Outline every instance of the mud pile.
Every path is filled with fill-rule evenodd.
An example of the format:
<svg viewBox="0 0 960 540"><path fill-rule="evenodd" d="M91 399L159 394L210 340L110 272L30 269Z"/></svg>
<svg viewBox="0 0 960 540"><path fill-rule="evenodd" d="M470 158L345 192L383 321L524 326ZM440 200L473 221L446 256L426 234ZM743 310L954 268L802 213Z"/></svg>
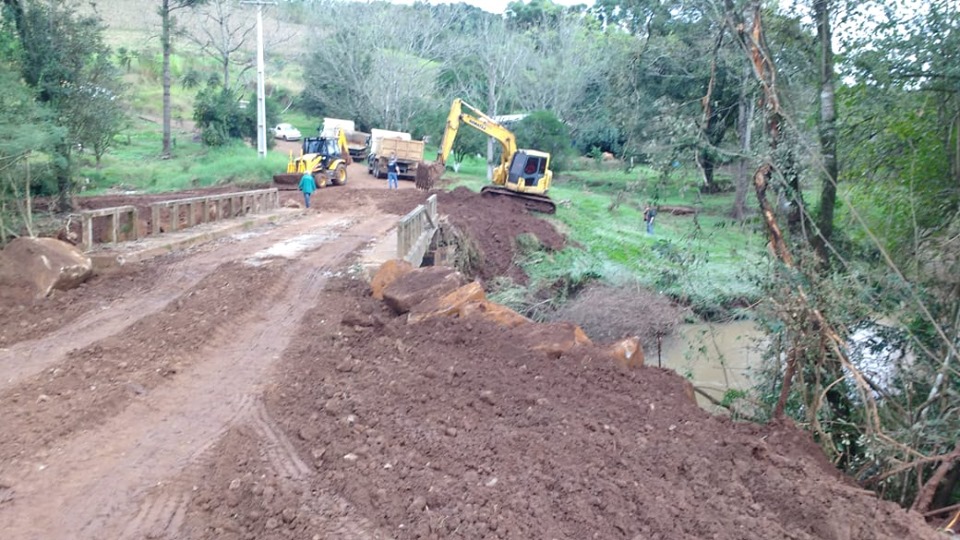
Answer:
<svg viewBox="0 0 960 540"><path fill-rule="evenodd" d="M550 222L542 218L543 214L531 213L525 207L522 201L507 197L485 198L465 187L459 187L449 192L439 191L427 193L400 192L394 196L376 201L379 211L400 215L404 215L432 194L437 194L438 212L466 236L470 238L481 254L478 277L486 281L498 276L507 276L520 283L527 283L527 276L516 264L518 256L516 237L524 233L535 236L546 250L561 250L565 244L565 239Z"/></svg>
<svg viewBox="0 0 960 540"><path fill-rule="evenodd" d="M270 448L239 427L223 440L185 520L190 538L561 538L872 539L937 538L919 519L842 479L806 434L789 425L755 426L709 416L685 395L683 378L658 368L624 369L609 361L599 348L584 346L555 359L521 346L508 329L477 319L436 319L412 325L372 297L365 282L343 279L329 285L319 301L327 309L309 314L299 338L284 354L281 372L266 396L268 414L282 427L287 437Z"/></svg>
<svg viewBox="0 0 960 540"><path fill-rule="evenodd" d="M549 250L558 250L564 247L565 239L550 222L527 210L522 201L506 197L484 198L466 188L461 187L449 192L438 193L438 207L441 213L447 215L450 222L474 240L482 253L482 263L479 274L483 280L489 280L497 276L507 276L520 283L526 283L527 277L516 264L518 255L516 237L522 234L534 235L543 247Z"/></svg>

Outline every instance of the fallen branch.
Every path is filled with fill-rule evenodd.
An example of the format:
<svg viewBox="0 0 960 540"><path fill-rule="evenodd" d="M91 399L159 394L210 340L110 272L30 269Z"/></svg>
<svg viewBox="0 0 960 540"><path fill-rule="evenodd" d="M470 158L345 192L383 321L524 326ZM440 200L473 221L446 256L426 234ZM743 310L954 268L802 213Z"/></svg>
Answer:
<svg viewBox="0 0 960 540"><path fill-rule="evenodd" d="M933 499L936 489L940 483L953 466L955 461L960 457L960 443L957 443L951 453L945 456L938 467L933 474L922 487L911 508L918 512L923 513L927 510Z"/></svg>
<svg viewBox="0 0 960 540"><path fill-rule="evenodd" d="M884 473L867 479L862 482L862 485L873 485L886 479L916 467L928 464L941 462L945 459L950 459L955 456L956 452L925 457L917 459L908 463L902 464Z"/></svg>
<svg viewBox="0 0 960 540"><path fill-rule="evenodd" d="M958 503L921 514L925 518L932 517L938 515L950 512L954 510L960 510L960 503Z"/></svg>

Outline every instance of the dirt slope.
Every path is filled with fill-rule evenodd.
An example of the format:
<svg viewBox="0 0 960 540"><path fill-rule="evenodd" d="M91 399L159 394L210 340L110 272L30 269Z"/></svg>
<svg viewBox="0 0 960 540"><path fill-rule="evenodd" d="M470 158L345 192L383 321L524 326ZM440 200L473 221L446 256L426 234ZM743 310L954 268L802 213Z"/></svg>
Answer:
<svg viewBox="0 0 960 540"><path fill-rule="evenodd" d="M437 321L409 327L368 296L364 285L348 279L329 284L313 316L342 321L301 333L285 354L277 383L266 394L266 411L288 437L282 444L258 434L256 424L237 429L222 442L185 521L190 538L610 538L827 539L936 538L919 519L843 481L806 435L789 426L760 427L711 417L685 398L682 380L673 373L653 368L627 372L613 366L594 349L556 360L519 348L506 330L476 321ZM290 473L289 449L309 468L306 473Z"/></svg>
<svg viewBox="0 0 960 540"><path fill-rule="evenodd" d="M44 303L0 308L0 426L0 537L8 539L192 538L295 539L312 538L935 538L919 520L839 479L806 435L788 426L737 425L707 415L684 398L682 379L663 370L622 371L590 348L555 361L519 347L515 335L477 321L437 321L409 327L369 296L365 285L350 273L356 252L383 233L425 196L407 183L394 193L352 171L348 187L319 191L315 209L296 220L251 231L106 277ZM487 231L497 223L476 217L509 215L509 208L485 208L461 193L466 203L441 202L441 210ZM497 230L491 260L510 260L511 232L542 226L523 217Z"/></svg>

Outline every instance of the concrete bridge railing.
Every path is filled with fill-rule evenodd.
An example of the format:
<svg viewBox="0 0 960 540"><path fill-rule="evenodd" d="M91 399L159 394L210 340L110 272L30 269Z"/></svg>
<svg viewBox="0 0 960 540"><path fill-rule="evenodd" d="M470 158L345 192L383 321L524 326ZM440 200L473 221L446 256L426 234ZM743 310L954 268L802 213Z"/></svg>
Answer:
<svg viewBox="0 0 960 540"><path fill-rule="evenodd" d="M417 268L422 264L423 258L438 228L437 202L436 195L431 195L424 204L420 205L400 220L397 229L397 256L409 262Z"/></svg>
<svg viewBox="0 0 960 540"><path fill-rule="evenodd" d="M163 232L172 232L202 223L217 221L276 209L280 206L278 189L267 189L209 195L156 202L149 205L151 216L151 235L157 235ZM119 242L121 225L125 220L124 231L127 240L138 240L140 233L140 217L138 208L132 205L121 206L80 211L82 237L81 242L83 250L90 250L94 245L94 220L108 219L109 223L107 229L108 243L115 243ZM181 210L185 210L185 227L181 226ZM107 243L98 239L98 243Z"/></svg>
<svg viewBox="0 0 960 540"><path fill-rule="evenodd" d="M152 234L160 234L161 230L168 232L180 230L180 208L186 209L186 228L191 227L199 223L211 222L274 209L279 207L279 192L276 188L210 195L157 202L150 205L151 212ZM164 217L163 209L170 209Z"/></svg>
<svg viewBox="0 0 960 540"><path fill-rule="evenodd" d="M115 243L119 242L119 237L121 218L125 216L133 240L138 239L138 212L135 206L126 205L122 206L80 211L82 236L81 243L83 249L88 250L93 246L93 227L94 219L109 219L109 243Z"/></svg>

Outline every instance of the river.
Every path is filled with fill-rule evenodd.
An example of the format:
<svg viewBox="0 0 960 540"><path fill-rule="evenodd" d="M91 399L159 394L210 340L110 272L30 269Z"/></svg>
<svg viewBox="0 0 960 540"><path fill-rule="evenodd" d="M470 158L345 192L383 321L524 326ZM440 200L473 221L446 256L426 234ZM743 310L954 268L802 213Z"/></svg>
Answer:
<svg viewBox="0 0 960 540"><path fill-rule="evenodd" d="M746 320L721 323L701 323L681 325L674 334L664 339L660 356L661 365L675 371L692 382L694 387L719 401L723 399L727 390L749 390L754 384L750 374L760 367L761 353L766 338L753 321ZM646 365L658 366L657 350L646 352ZM697 399L701 406L709 410L717 409L710 401L698 392Z"/></svg>

